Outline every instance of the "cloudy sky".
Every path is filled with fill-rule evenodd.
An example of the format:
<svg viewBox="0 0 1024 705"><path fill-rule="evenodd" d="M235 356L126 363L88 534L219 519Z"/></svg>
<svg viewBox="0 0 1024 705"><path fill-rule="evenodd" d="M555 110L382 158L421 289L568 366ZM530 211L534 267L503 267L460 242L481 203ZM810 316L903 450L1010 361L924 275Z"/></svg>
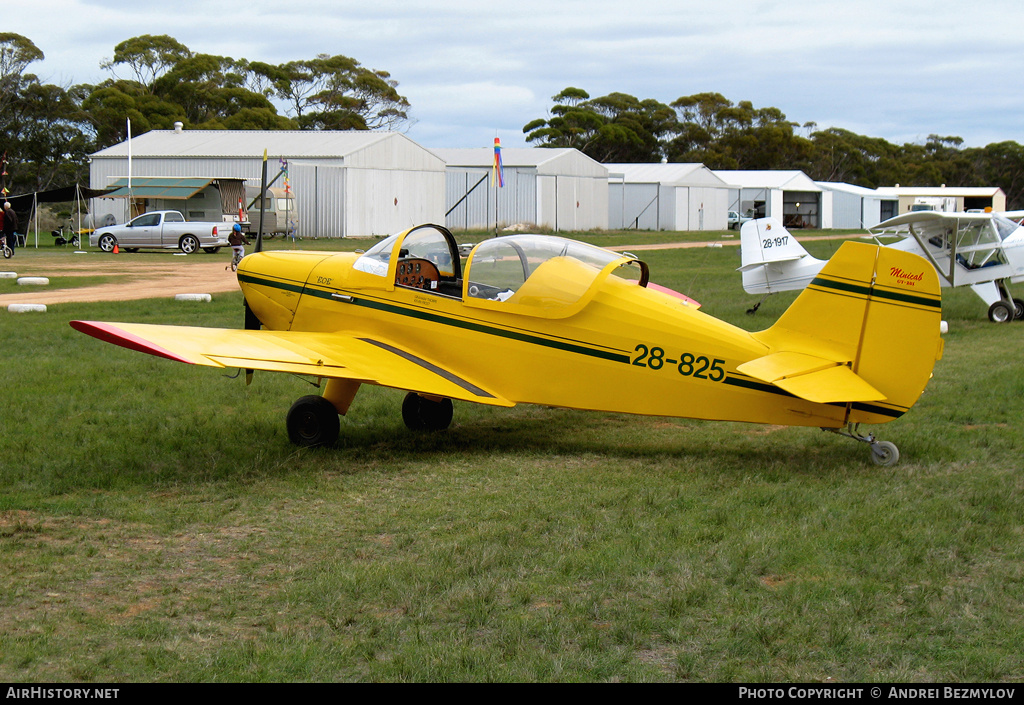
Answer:
<svg viewBox="0 0 1024 705"><path fill-rule="evenodd" d="M720 93L733 102L749 100L757 107L779 107L792 122L839 127L895 143L924 142L930 134L962 137L967 147L1009 140L1024 143L1024 5L1020 0L977 0L957 3L928 0L452 0L429 2L374 0L23 0L5 4L0 31L20 33L33 41L47 57L28 69L50 84L97 83L111 75L98 67L120 41L144 34L168 34L197 52L276 63L312 58L320 53L349 55L368 68L389 71L412 106L409 136L426 148L488 146L499 136L506 147L527 146L521 127L533 119L548 117L552 96L569 86L582 88L595 98L615 91L669 103L679 97L707 91Z"/></svg>

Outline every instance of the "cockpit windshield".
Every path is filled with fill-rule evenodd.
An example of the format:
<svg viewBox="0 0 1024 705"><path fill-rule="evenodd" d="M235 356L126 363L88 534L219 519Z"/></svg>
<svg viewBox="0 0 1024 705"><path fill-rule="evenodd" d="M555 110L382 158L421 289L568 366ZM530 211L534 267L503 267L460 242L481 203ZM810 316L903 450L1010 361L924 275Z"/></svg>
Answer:
<svg viewBox="0 0 1024 705"><path fill-rule="evenodd" d="M394 234L380 241L369 249L357 259L354 265L354 269L383 277L387 276L392 251L399 234Z"/></svg>
<svg viewBox="0 0 1024 705"><path fill-rule="evenodd" d="M455 281L461 274L461 266L453 238L437 226L423 225L405 232L389 236L377 243L356 260L353 268L383 277L388 276L392 258L420 260L427 260L436 266L441 277ZM400 249L394 252L397 245Z"/></svg>
<svg viewBox="0 0 1024 705"><path fill-rule="evenodd" d="M1005 240L1010 235L1018 229L1020 225L1009 218L1001 215L993 215L992 221L1001 240Z"/></svg>
<svg viewBox="0 0 1024 705"><path fill-rule="evenodd" d="M620 263L610 271L614 276L645 286L647 282L647 266L630 257L587 244L555 236L535 235L515 235L484 241L473 252L468 266L465 290L467 304L486 301L507 303L509 307L521 305L538 312L570 307L583 298L600 275L614 263Z"/></svg>

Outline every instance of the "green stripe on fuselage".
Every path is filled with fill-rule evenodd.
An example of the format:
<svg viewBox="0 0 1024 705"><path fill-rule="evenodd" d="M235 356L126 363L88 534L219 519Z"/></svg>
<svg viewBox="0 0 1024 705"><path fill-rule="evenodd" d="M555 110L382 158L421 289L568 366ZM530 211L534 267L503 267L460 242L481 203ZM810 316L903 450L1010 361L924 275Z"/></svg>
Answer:
<svg viewBox="0 0 1024 705"><path fill-rule="evenodd" d="M616 350L591 347L584 343L576 341L546 338L531 333L498 327L473 321L457 319L446 315L406 307L378 300L360 297L353 294L345 294L353 299L344 303L432 322L542 346L622 363L629 363L631 359L629 354ZM273 280L246 274L239 274L239 280L247 283L271 287L333 301L332 294L341 292L328 291L284 281Z"/></svg>

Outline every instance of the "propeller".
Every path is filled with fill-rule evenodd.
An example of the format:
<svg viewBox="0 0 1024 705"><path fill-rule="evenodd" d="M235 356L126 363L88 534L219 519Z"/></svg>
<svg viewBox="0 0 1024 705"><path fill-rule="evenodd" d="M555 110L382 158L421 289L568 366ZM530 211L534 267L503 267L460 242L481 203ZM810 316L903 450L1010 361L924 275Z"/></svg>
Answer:
<svg viewBox="0 0 1024 705"><path fill-rule="evenodd" d="M260 218L254 252L258 253L262 251L262 241L265 207L265 198L267 187L267 174L268 154L265 148L263 157L260 192ZM243 298L244 314L244 330L258 330L262 329L262 323L250 306L247 299ZM251 384L255 370L246 369L246 385Z"/></svg>

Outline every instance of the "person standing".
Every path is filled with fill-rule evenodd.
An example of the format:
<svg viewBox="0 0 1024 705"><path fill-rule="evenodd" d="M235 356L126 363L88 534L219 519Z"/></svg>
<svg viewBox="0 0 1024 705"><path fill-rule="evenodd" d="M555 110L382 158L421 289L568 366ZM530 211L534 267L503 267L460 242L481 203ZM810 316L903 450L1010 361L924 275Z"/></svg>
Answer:
<svg viewBox="0 0 1024 705"><path fill-rule="evenodd" d="M18 225L18 219L16 214L9 202L5 202L3 208L3 233L6 239L7 245L13 252L16 246L16 232Z"/></svg>

